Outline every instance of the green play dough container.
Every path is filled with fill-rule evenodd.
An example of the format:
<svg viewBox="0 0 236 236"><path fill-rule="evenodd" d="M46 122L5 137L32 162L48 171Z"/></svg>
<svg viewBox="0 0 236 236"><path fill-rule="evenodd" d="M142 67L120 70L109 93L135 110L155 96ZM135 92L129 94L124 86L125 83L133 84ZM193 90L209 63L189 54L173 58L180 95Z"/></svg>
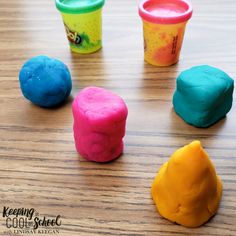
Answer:
<svg viewBox="0 0 236 236"><path fill-rule="evenodd" d="M102 46L102 8L104 4L104 0L55 0L57 8L61 13L66 31L66 33L69 43L70 47L72 51L77 53L86 54L92 53L99 50Z"/></svg>

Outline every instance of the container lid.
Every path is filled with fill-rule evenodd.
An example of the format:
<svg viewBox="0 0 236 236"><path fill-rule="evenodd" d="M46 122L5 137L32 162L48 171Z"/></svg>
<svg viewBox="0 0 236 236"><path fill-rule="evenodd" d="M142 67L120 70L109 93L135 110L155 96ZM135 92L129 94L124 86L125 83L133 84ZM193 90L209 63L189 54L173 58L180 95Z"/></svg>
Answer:
<svg viewBox="0 0 236 236"><path fill-rule="evenodd" d="M175 24L179 23L184 22L190 19L192 15L192 7L190 3L185 0L144 0L139 6L139 14L143 20L154 23L159 24Z"/></svg>
<svg viewBox="0 0 236 236"><path fill-rule="evenodd" d="M105 0L55 0L56 6L59 11L64 13L75 14L80 14L87 13L100 9L104 4Z"/></svg>

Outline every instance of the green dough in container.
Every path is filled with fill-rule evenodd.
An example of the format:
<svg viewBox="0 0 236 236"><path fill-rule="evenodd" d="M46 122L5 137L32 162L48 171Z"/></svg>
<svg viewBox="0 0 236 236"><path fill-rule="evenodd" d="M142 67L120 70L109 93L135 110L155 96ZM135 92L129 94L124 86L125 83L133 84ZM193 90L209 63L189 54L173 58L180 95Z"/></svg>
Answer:
<svg viewBox="0 0 236 236"><path fill-rule="evenodd" d="M196 66L184 71L178 76L176 84L177 84L176 90L173 97L173 104L175 112L186 122L191 125L198 127L208 127L212 125L221 119L225 117L232 107L234 83L233 79L229 77L226 73L219 69L206 65Z"/></svg>

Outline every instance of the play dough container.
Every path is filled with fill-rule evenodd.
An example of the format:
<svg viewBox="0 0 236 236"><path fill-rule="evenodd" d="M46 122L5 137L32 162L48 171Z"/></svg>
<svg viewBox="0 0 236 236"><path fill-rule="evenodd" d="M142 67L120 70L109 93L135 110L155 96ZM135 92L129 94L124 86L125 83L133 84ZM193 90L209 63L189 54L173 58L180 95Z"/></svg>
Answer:
<svg viewBox="0 0 236 236"><path fill-rule="evenodd" d="M181 48L184 36L185 28L187 21L191 18L192 14L192 9L191 4L184 0L145 0L140 4L139 9L139 14L143 21L144 49L144 55L145 61L153 65L158 66L168 66L174 64L178 62Z"/></svg>
<svg viewBox="0 0 236 236"><path fill-rule="evenodd" d="M86 54L92 53L99 50L102 46L102 8L104 4L104 0L56 0L56 6L61 13L70 47L72 51L77 53Z"/></svg>

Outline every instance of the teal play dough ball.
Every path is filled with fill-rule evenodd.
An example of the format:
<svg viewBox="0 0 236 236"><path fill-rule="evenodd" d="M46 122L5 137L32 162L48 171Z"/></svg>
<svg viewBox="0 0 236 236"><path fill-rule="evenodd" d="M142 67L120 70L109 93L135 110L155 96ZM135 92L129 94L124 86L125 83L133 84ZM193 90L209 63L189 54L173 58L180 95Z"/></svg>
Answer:
<svg viewBox="0 0 236 236"><path fill-rule="evenodd" d="M186 122L191 125L198 127L208 127L212 125L221 119L225 117L230 110L232 106L233 97L234 83L233 79L228 76L225 72L217 68L206 65L196 66L182 72L178 77L176 83L176 90L173 96L173 104L175 112Z"/></svg>
<svg viewBox="0 0 236 236"><path fill-rule="evenodd" d="M59 60L45 56L36 56L27 61L23 66L20 71L19 76L20 85L23 96L33 103L42 107L50 107L55 106L62 103L67 99L71 92L72 86L71 76L69 70L65 64Z"/></svg>

